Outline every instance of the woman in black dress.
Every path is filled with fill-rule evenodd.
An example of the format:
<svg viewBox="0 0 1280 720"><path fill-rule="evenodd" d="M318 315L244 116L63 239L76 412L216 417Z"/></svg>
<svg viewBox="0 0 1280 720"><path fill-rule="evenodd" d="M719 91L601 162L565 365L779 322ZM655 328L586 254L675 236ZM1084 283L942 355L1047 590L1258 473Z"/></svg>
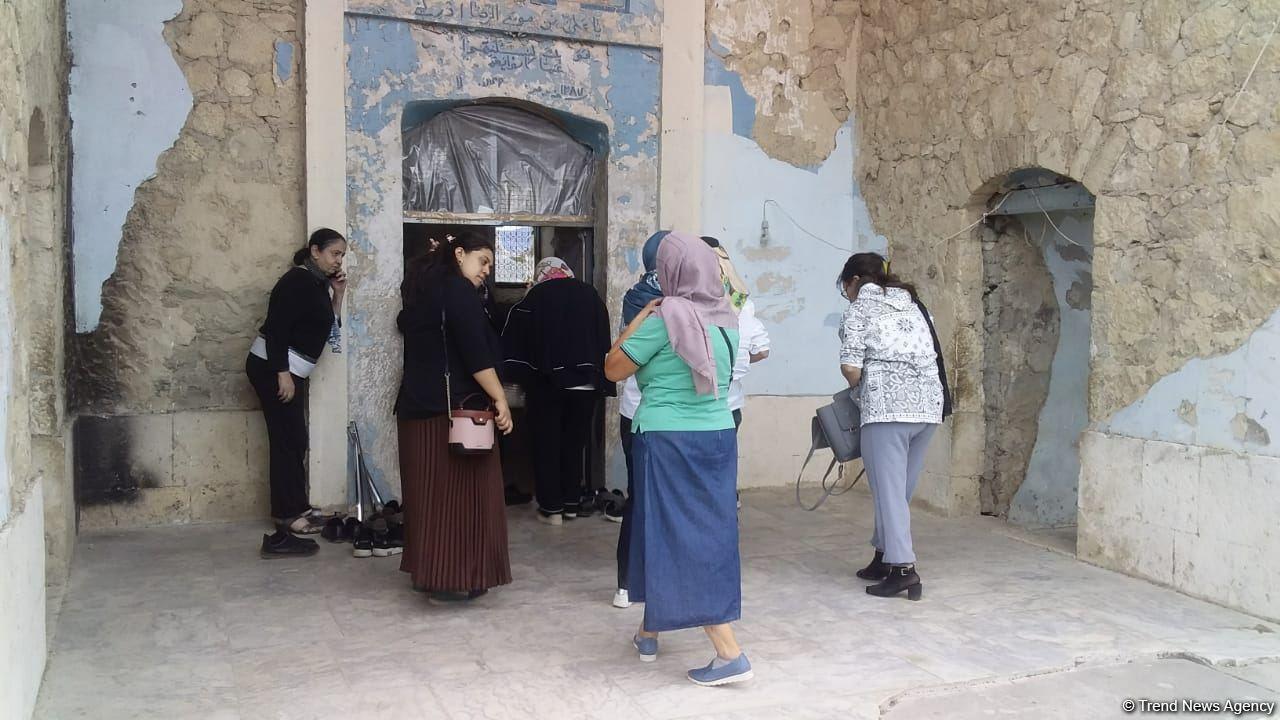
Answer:
<svg viewBox="0 0 1280 720"><path fill-rule="evenodd" d="M446 239L410 265L402 288L403 308L396 321L404 337L404 373L396 404L406 536L401 570L410 574L413 588L431 593L432 601L463 601L480 596L490 588L511 582L503 481L498 447L485 454L460 455L449 452L449 397L454 408L495 409L497 429L508 434L512 427L510 410L497 371L502 359L500 342L485 311L479 290L492 270L494 247L485 239L470 232ZM446 371L450 390L446 394Z"/></svg>
<svg viewBox="0 0 1280 720"><path fill-rule="evenodd" d="M310 509L305 462L309 441L305 414L308 379L322 353L326 341L339 319L347 281L342 265L348 246L343 236L333 229L321 228L312 234L307 245L294 255L294 267L283 275L271 292L266 318L246 360L246 373L260 401L267 428L270 451L270 481L271 513L277 524L276 533L263 536L261 552L264 559L313 554L319 549L313 540L297 538L293 533L313 534L322 528Z"/></svg>

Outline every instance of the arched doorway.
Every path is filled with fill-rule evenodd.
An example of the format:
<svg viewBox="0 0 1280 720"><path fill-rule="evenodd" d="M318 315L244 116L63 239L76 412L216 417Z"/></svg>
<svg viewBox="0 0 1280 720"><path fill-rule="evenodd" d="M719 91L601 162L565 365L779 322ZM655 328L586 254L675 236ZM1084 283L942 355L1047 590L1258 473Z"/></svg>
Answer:
<svg viewBox="0 0 1280 720"><path fill-rule="evenodd" d="M1087 424L1093 243L1093 196L1078 182L1039 167L1015 171L998 181L981 234L983 265L983 386L985 402L985 460L979 488L983 514L1006 517L1012 524L1030 528L1061 528L1062 539L1074 541L1080 464L1079 439Z"/></svg>
<svg viewBox="0 0 1280 720"><path fill-rule="evenodd" d="M600 124L527 103L504 99L462 103L410 103L402 120L405 263L424 252L430 240L467 229L487 235L496 247L496 266L487 288L494 325L501 330L507 313L525 294L538 260L552 255L567 261L577 277L591 283L603 297L607 290L607 235L605 167L608 150L607 128ZM523 499L533 490L529 438L519 402L513 402L516 431L501 440L509 500ZM584 461L589 488L605 486L604 409L601 401Z"/></svg>

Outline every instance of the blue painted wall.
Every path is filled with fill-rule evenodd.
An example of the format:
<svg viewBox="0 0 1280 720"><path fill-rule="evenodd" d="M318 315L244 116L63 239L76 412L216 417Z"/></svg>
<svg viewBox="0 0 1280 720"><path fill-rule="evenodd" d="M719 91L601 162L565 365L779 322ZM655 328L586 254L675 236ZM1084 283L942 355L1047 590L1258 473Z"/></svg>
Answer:
<svg viewBox="0 0 1280 720"><path fill-rule="evenodd" d="M380 485L393 489L398 486L397 446L391 409L401 370L400 345L393 319L400 306L398 288L402 278L401 133L403 123L423 119L455 102L502 96L535 103L561 113L571 128L607 128L607 135L581 138L607 150L608 232L604 240L609 252L609 305L613 308L634 276L625 259L657 226L660 59L658 51L641 46L591 43L545 36L517 36L447 23L427 24L385 17L347 16L346 27L348 86L347 111L347 187L349 235L353 247L350 319L348 325L350 414L359 426L370 470ZM571 13L587 26L613 28L626 12L585 8L556 8L559 28L579 26L564 19ZM631 1L629 9L650 9L651 3ZM446 6L436 1L427 5L439 9Z"/></svg>

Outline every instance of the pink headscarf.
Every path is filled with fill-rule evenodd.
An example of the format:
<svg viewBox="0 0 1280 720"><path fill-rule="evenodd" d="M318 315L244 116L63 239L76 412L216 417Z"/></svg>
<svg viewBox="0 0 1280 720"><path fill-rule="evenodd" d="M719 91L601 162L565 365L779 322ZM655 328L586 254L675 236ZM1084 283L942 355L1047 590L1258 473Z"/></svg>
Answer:
<svg viewBox="0 0 1280 720"><path fill-rule="evenodd" d="M709 334L714 326L737 330L738 318L726 298L717 254L696 235L675 231L663 238L659 247L657 265L658 281L664 296L656 314L663 319L674 350L690 367L698 395L718 394L715 357Z"/></svg>

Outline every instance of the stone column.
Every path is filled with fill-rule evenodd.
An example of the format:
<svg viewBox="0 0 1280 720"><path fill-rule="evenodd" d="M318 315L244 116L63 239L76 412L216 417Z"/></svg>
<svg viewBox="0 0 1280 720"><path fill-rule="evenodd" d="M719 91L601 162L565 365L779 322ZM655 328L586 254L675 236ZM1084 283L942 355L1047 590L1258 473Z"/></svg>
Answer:
<svg viewBox="0 0 1280 720"><path fill-rule="evenodd" d="M663 24L659 219L661 226L701 233L701 211L703 147L705 20L704 2L691 0L684 2L667 2L664 9Z"/></svg>
<svg viewBox="0 0 1280 720"><path fill-rule="evenodd" d="M345 46L343 30L344 0L307 0L304 11L305 31L304 51L306 194L307 233L323 225L347 234L345 184ZM342 353L334 353L328 345L312 379L309 401L310 452L309 457L309 475L312 503L323 506L346 505L347 495L348 356L346 352L348 330L343 331ZM345 309L350 306L352 290L349 288L344 306L343 328L348 327ZM348 255L348 266L358 262L358 258Z"/></svg>

